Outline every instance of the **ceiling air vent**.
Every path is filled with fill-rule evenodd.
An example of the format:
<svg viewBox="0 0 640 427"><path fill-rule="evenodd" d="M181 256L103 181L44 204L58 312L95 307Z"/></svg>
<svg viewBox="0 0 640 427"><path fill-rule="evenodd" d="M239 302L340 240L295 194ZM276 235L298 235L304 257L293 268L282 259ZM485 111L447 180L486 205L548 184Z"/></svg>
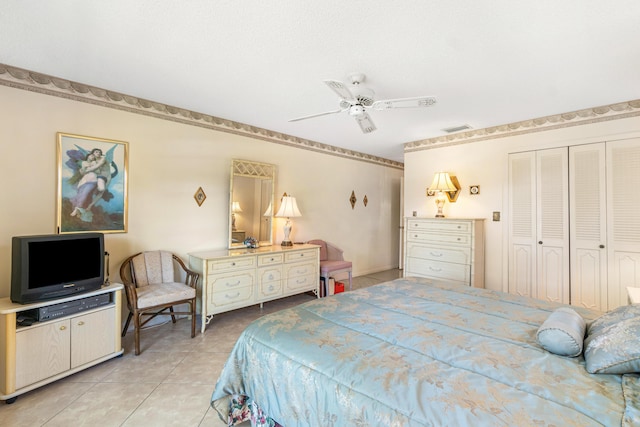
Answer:
<svg viewBox="0 0 640 427"><path fill-rule="evenodd" d="M468 130L472 129L471 126L465 124L463 125L458 126L442 129L442 130L447 133L453 133Z"/></svg>

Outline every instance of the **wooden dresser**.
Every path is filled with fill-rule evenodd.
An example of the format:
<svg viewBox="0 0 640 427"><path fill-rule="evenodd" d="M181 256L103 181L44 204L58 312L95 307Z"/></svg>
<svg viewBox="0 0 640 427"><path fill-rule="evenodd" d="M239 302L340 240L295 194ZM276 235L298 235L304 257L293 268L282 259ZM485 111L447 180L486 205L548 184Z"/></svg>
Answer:
<svg viewBox="0 0 640 427"><path fill-rule="evenodd" d="M474 287L484 287L484 219L432 218L407 217L405 221L405 254L404 277L423 277L451 281Z"/></svg>
<svg viewBox="0 0 640 427"><path fill-rule="evenodd" d="M319 279L319 246L307 244L295 245L290 247L272 246L249 249L242 248L194 252L189 254L189 262L190 268L200 273L197 296L198 309L201 315L201 331L203 332L215 314L253 305L295 294L312 291L318 295Z"/></svg>

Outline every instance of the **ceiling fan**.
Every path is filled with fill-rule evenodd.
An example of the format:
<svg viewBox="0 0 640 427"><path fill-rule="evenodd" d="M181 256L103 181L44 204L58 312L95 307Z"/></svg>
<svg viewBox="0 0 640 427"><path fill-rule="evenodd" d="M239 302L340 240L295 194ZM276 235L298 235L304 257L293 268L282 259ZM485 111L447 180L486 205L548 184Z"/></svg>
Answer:
<svg viewBox="0 0 640 427"><path fill-rule="evenodd" d="M308 119L331 114L341 113L346 111L351 116L355 118L363 133L369 133L375 131L376 127L367 112L368 109L377 110L384 110L398 108L430 107L436 103L436 98L432 96L426 96L406 98L381 100L374 101L374 91L366 86L362 85L365 79L365 75L361 73L354 73L350 75L351 85L347 85L342 82L334 80L324 80L325 84L340 97L339 109L316 114L309 115L288 120L292 122Z"/></svg>

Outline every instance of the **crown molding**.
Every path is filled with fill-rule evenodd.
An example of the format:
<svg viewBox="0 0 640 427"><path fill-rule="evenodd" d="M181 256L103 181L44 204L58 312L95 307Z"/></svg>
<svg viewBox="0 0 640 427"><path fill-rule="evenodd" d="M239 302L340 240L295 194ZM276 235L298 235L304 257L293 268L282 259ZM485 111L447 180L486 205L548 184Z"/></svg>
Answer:
<svg viewBox="0 0 640 427"><path fill-rule="evenodd" d="M626 118L640 116L640 99L624 102L538 118L497 126L452 134L411 142L404 144L404 153L461 144L544 131Z"/></svg>
<svg viewBox="0 0 640 427"><path fill-rule="evenodd" d="M367 154L325 144L257 127L196 112L87 85L23 69L0 63L0 85L6 86L110 108L200 127L222 132L230 133L279 144L393 168L403 170L403 163Z"/></svg>

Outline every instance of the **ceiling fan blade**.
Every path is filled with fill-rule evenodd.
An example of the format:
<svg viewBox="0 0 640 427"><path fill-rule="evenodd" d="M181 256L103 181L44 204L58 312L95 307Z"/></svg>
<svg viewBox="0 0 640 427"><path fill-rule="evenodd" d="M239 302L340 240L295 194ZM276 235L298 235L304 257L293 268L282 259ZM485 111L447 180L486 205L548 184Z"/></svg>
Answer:
<svg viewBox="0 0 640 427"><path fill-rule="evenodd" d="M365 133L369 133L374 131L377 129L373 122L372 121L369 115L365 112L365 113L355 116L355 118L361 128L362 132Z"/></svg>
<svg viewBox="0 0 640 427"><path fill-rule="evenodd" d="M345 84L339 81L331 80L324 80L324 83L332 90L342 99L349 101L355 101L354 96Z"/></svg>
<svg viewBox="0 0 640 427"><path fill-rule="evenodd" d="M347 110L343 109L339 109L337 110L324 112L300 117L289 120L289 122L301 121L302 120L318 117L326 115L340 113Z"/></svg>
<svg viewBox="0 0 640 427"><path fill-rule="evenodd" d="M424 96L420 97L416 97L396 99L381 100L377 101L372 104L371 108L375 110L383 110L397 108L404 108L427 107L434 105L437 101L435 97L431 96Z"/></svg>

